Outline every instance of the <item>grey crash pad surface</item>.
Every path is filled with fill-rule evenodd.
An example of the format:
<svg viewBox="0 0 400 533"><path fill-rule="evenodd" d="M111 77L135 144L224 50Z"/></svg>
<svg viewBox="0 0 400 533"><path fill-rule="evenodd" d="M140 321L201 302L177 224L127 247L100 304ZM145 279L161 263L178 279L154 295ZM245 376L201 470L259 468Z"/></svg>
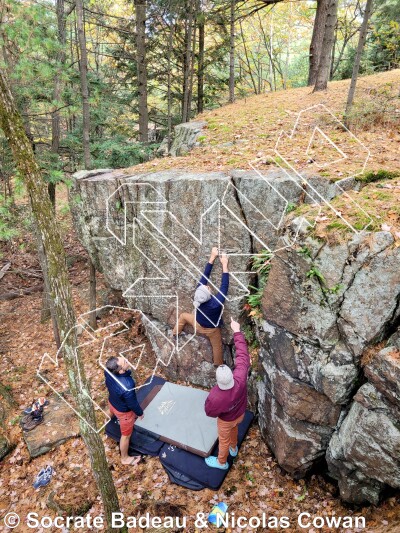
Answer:
<svg viewBox="0 0 400 533"><path fill-rule="evenodd" d="M134 425L160 436L161 440L206 458L210 454L218 438L217 425L216 419L205 416L204 405L208 392L167 382L166 382L145 409L143 420L137 420Z"/></svg>

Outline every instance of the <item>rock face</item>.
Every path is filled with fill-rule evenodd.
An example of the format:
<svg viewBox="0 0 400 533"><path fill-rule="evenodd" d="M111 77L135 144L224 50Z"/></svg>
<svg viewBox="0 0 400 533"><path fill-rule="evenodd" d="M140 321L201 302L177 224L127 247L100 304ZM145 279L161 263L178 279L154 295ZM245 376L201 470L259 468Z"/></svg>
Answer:
<svg viewBox="0 0 400 533"><path fill-rule="evenodd" d="M302 186L281 172L271 172L262 177L254 172L212 173L196 173L172 171L129 176L120 171L78 172L70 197L73 218L81 241L89 253L98 270L103 272L110 287L122 291L128 306L140 308L152 320L159 323L162 331L174 325L180 312L193 312L193 294L213 246L218 246L229 253L231 274L229 294L225 304L224 316L238 316L243 306L243 297L255 275L249 272L249 262L253 253L262 249L275 249L277 242L277 231L283 220L288 203L297 203L303 190ZM200 385L214 383L214 371L206 365L211 363L210 347L207 340L195 338L184 347L186 340L180 339L175 353L174 362L168 370L172 377L179 377ZM217 292L220 282L221 269L218 259L212 273L211 284L213 291ZM232 339L230 331L223 327L223 337L226 353L229 358ZM157 341L152 335L154 349L160 350L161 338ZM198 361L193 364L193 353L198 353Z"/></svg>
<svg viewBox="0 0 400 533"><path fill-rule="evenodd" d="M16 407L16 403L11 393L6 386L5 386L0 382L0 447L0 461L15 447L10 441L7 434L7 428L5 422L10 413L11 408Z"/></svg>
<svg viewBox="0 0 400 533"><path fill-rule="evenodd" d="M192 121L194 122L183 123L176 126L174 130L174 137L171 148L170 153L171 156L181 156L187 154L191 150L197 145L197 141L202 132L206 125L206 122L196 121Z"/></svg>
<svg viewBox="0 0 400 533"><path fill-rule="evenodd" d="M400 353L396 346L389 346L377 354L364 370L369 381L358 390L348 414L340 427L331 440L327 453L327 459L331 475L338 480L342 497L351 503L360 504L367 502L377 504L385 487L400 488L400 388L398 379L400 371Z"/></svg>
<svg viewBox="0 0 400 533"><path fill-rule="evenodd" d="M5 436L0 434L0 461L12 450L12 446L8 440Z"/></svg>
<svg viewBox="0 0 400 533"><path fill-rule="evenodd" d="M173 136L171 147L168 153L168 138L164 139L157 151L158 155L182 156L186 154L199 144L198 139L201 135L203 130L206 126L206 122L198 121L190 121L192 122L182 123L175 126Z"/></svg>
<svg viewBox="0 0 400 533"><path fill-rule="evenodd" d="M282 467L296 477L304 475L314 463L326 455L331 475L338 479L342 498L352 503L377 502L384 486L398 487L399 449L399 357L394 346L381 351L365 369L365 375L370 382L357 389L364 378L360 360L365 349L387 338L398 322L400 286L400 249L395 247L390 233L379 232L374 234L355 235L345 243L330 246L303 234L297 248L279 250L273 260L262 302L265 320L258 334L261 346L261 380L258 384L260 425L262 432ZM398 338L393 334L392 343Z"/></svg>
<svg viewBox="0 0 400 533"><path fill-rule="evenodd" d="M315 464L326 460L330 475L338 480L342 498L352 503L377 502L385 487L399 488L399 446L400 392L399 388L400 310L400 248L396 247L390 232L348 233L337 245L315 240L305 219L295 219L286 227L285 218L288 205L314 201L311 193L304 197L305 184L279 170L264 174L241 171L205 173L174 171L129 175L121 171L105 171L76 174L70 200L74 222L81 241L113 290L121 291L129 307L141 309L148 321L147 334L160 360L171 362L163 369L171 379L180 379L206 387L215 384L215 374L209 341L187 329L172 352L166 339L180 312L193 310L192 297L212 246L225 250L230 256L230 289L224 312L225 321L241 312L246 288L256 280L248 268L251 256L266 249L274 253L262 300L262 318L255 327L260 346L258 375L251 375L253 406L257 400L261 432L283 468L297 478L305 476ZM339 192L335 184L312 176L308 178L311 189L329 200ZM364 352L382 341L387 344L364 369L362 365ZM225 325L222 330L226 361L234 359L231 334ZM221 270L217 260L210 283L214 292L218 290ZM353 180L341 185L354 186Z"/></svg>
<svg viewBox="0 0 400 533"><path fill-rule="evenodd" d="M44 410L44 422L29 432L24 432L24 439L27 445L31 457L34 458L46 453L64 442L68 439L79 435L79 425L77 415L56 395L49 397L50 403Z"/></svg>

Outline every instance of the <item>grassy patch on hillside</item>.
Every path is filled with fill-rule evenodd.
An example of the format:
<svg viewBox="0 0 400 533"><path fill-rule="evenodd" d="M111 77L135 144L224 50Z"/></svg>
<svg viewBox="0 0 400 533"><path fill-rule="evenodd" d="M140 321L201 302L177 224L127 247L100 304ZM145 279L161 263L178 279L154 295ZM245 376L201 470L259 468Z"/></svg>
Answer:
<svg viewBox="0 0 400 533"><path fill-rule="evenodd" d="M327 91L313 93L310 87L304 87L238 99L235 103L205 112L194 119L206 121L208 126L201 135L200 145L186 156L160 158L126 169L128 173L174 169L187 169L193 171L225 171L235 168L250 169L250 162L262 171L269 171L272 167L271 163L276 157L275 146L280 133L284 131L290 134L301 111L323 103L338 120L342 121L349 85L349 79L330 83ZM399 170L400 117L398 91L399 69L374 75L362 77L358 80L355 104L351 117L351 131L357 137L348 139L347 144L349 156L332 165L313 165L314 154L328 161L334 150L332 144L324 141L321 135L317 138L311 154L307 153L307 144L301 135L291 146L291 158L300 172L311 171L334 181L355 173L348 165L356 165L358 141L370 151L367 166L368 171L377 171L383 167L390 171ZM334 126L322 117L319 124L322 131L328 132L330 140L340 148L347 132L339 125Z"/></svg>
<svg viewBox="0 0 400 533"><path fill-rule="evenodd" d="M289 216L291 221L294 217L303 216L312 224L310 231L315 237L332 243L344 241L354 229L358 231L364 230L369 231L390 231L396 240L396 244L400 245L400 177L391 177L393 178L367 183L359 192L351 191L335 198L330 202L331 208L326 205L319 206L315 205L303 204L295 209Z"/></svg>

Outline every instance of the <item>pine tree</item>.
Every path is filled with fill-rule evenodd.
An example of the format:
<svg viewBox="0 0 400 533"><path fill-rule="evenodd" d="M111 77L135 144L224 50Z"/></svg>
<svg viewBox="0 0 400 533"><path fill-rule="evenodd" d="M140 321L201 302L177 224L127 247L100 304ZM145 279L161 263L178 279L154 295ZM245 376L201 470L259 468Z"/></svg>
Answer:
<svg viewBox="0 0 400 533"><path fill-rule="evenodd" d="M48 194L47 187L33 153L32 146L26 134L21 116L17 109L4 71L0 69L0 124L11 147L15 163L26 186L35 222L44 247L50 292L53 302L61 338L64 342L63 351L70 389L82 419L80 419L80 430L88 451L94 475L103 502L106 518L110 529L112 513L119 511L118 497L108 465L101 436L82 420L88 420L91 426L96 427L95 415L83 366L77 353L77 339L74 327L76 322L73 308L71 288L67 271L65 251L58 231L53 208Z"/></svg>

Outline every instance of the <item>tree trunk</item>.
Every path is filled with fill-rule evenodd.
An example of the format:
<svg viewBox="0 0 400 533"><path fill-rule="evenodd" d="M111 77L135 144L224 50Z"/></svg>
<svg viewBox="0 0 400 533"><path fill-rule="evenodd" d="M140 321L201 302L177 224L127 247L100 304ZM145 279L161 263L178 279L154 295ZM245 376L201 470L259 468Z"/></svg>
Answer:
<svg viewBox="0 0 400 533"><path fill-rule="evenodd" d="M337 41L337 37L338 29L337 24L336 24L334 36L334 40L332 48L331 60L330 69L329 80L331 80L333 79L335 63L335 58Z"/></svg>
<svg viewBox="0 0 400 533"><path fill-rule="evenodd" d="M76 0L76 13L77 29L80 57L80 77L82 101L83 129L84 165L85 169L90 169L91 164L90 147L90 119L89 96L88 79L87 75L88 71L88 64L86 42L84 23L84 17L83 0Z"/></svg>
<svg viewBox="0 0 400 533"><path fill-rule="evenodd" d="M168 46L167 61L168 65L167 84L168 84L167 91L167 112L168 146L168 154L170 150L172 145L172 95L171 82L172 84L171 75L171 59L173 43L174 31L174 24L171 19L170 26L169 39Z"/></svg>
<svg viewBox="0 0 400 533"><path fill-rule="evenodd" d="M194 13L193 2L195 0L187 0L186 8L187 8L186 26L185 35L185 44L184 67L184 71L183 75L184 79L183 88L182 121L184 123L190 121L190 98L191 90L190 86L191 72L192 44L193 24Z"/></svg>
<svg viewBox="0 0 400 533"><path fill-rule="evenodd" d="M137 71L138 93L139 135L139 142L148 142L148 114L147 91L147 76L145 32L146 26L146 0L134 0L136 19L136 49Z"/></svg>
<svg viewBox="0 0 400 533"><path fill-rule="evenodd" d="M205 18L204 13L201 13L199 20L199 41L198 64L198 113L202 113L204 109L204 68L205 46Z"/></svg>
<svg viewBox="0 0 400 533"><path fill-rule="evenodd" d="M235 0L231 0L230 5L230 40L229 79L229 102L233 103L235 99Z"/></svg>
<svg viewBox="0 0 400 533"><path fill-rule="evenodd" d="M276 70L273 59L273 12L271 13L270 30L270 36L269 40L270 52L270 68L272 69L271 84L271 86L273 81L273 90L275 91L277 90L276 75Z"/></svg>
<svg viewBox="0 0 400 533"><path fill-rule="evenodd" d="M241 20L239 20L239 22L241 34L245 56L246 61L247 65L247 70L250 76L253 88L255 94L257 94L257 86L253 74L249 57L248 50L246 44L246 40L244 34Z"/></svg>
<svg viewBox="0 0 400 533"><path fill-rule="evenodd" d="M372 10L373 0L367 0L362 24L360 29L360 33L358 45L355 59L353 67L352 77L348 95L344 117L344 122L347 128L349 127L349 115L351 111L353 103L359 71L362 54L366 40L368 28L368 23Z"/></svg>
<svg viewBox="0 0 400 533"><path fill-rule="evenodd" d="M309 67L308 86L312 86L315 85L317 76L323 41L327 14L327 9L329 0L317 0L317 6L315 20L314 22L309 54Z"/></svg>
<svg viewBox="0 0 400 533"><path fill-rule="evenodd" d="M284 73L284 77L283 88L286 90L288 87L289 71L290 55L290 51L292 36L292 3L290 3L289 6L289 18L288 22L287 41L285 68Z"/></svg>
<svg viewBox="0 0 400 533"><path fill-rule="evenodd" d="M58 108L61 99L62 87L62 69L65 65L66 55L65 46L66 48L66 18L64 10L64 0L56 0L56 7L59 49L57 53L56 61L57 65L57 72L54 81L53 98L56 108ZM60 140L60 112L57 110L52 113L52 142L51 151L56 154L59 154ZM56 202L56 184L50 182L48 185L48 190L53 207L55 210Z"/></svg>
<svg viewBox="0 0 400 533"><path fill-rule="evenodd" d="M41 323L44 323L51 318L54 338L57 348L59 348L61 343L55 312L54 306L51 301L47 267L44 249L44 244L42 240L41 235L35 223L33 225L38 247L38 256L43 275L44 283L42 296L41 319ZM24 125L24 129L28 140L30 142L33 153L35 152L35 148L34 137L31 130L31 125L28 117L29 115L29 111L25 101L24 103L24 108L25 120L23 121ZM49 192L49 184L47 184L48 190Z"/></svg>
<svg viewBox="0 0 400 533"><path fill-rule="evenodd" d="M96 312L96 271L95 267L90 258L89 259L90 276L89 285L89 308L91 312L89 319L89 324L92 329L95 330L97 329Z"/></svg>
<svg viewBox="0 0 400 533"><path fill-rule="evenodd" d="M80 431L87 447L96 483L102 498L105 514L110 532L112 513L119 511L118 498L108 466L102 440L99 434L91 429L89 425L96 427L96 419L84 370L77 348L78 342L74 327L76 323L72 302L72 294L67 271L65 251L57 228L53 210L44 180L33 153L32 148L25 132L21 116L18 112L3 70L0 69L0 124L11 147L15 163L24 181L30 200L33 215L45 250L50 290L54 305L61 338L63 342L63 356L66 367L70 389L80 414L89 424L80 419Z"/></svg>
<svg viewBox="0 0 400 533"><path fill-rule="evenodd" d="M322 46L315 85L313 92L315 92L327 89L330 71L330 65L332 54L332 50L334 39L335 28L337 20L338 4L338 0L328 0L326 21Z"/></svg>
<svg viewBox="0 0 400 533"><path fill-rule="evenodd" d="M50 294L50 287L45 250L39 229L34 223L34 229L36 236L39 260L42 269L44 282L43 291L41 315L41 322L44 323L51 317L54 339L58 350L61 346L61 342L54 305L53 301Z"/></svg>
<svg viewBox="0 0 400 533"><path fill-rule="evenodd" d="M187 105L188 111L188 121L191 117L192 102L193 88L194 76L195 54L197 35L197 21L200 4L200 0L194 0L193 5L193 18L192 27L193 25L192 36L191 48L190 57L189 80L188 87L188 95L187 97L188 101Z"/></svg>

